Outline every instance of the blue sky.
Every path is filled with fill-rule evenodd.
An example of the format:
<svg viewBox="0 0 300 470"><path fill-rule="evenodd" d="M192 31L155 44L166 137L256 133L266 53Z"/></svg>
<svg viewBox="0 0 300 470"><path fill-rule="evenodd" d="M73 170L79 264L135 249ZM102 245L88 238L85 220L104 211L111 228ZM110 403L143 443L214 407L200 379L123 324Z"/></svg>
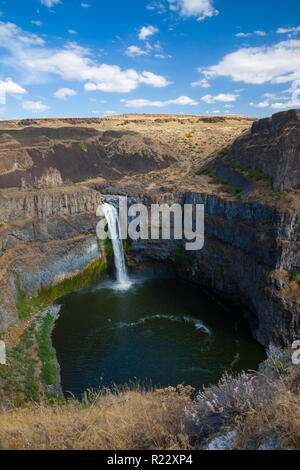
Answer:
<svg viewBox="0 0 300 470"><path fill-rule="evenodd" d="M300 0L252 0L242 2L237 0L100 0L0 0L0 120L35 117L64 116L93 117L125 113L237 114L260 117L293 107L300 107Z"/></svg>

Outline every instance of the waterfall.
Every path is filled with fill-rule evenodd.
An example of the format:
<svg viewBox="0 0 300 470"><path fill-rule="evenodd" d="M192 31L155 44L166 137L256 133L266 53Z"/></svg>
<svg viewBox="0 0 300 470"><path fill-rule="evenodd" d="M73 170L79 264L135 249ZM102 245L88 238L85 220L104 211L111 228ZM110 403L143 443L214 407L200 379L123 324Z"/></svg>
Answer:
<svg viewBox="0 0 300 470"><path fill-rule="evenodd" d="M102 204L104 214L107 221L112 242L116 272L118 288L125 289L129 288L131 284L128 275L125 260L123 245L123 241L121 238L121 230L119 216L117 209L113 205L106 203Z"/></svg>

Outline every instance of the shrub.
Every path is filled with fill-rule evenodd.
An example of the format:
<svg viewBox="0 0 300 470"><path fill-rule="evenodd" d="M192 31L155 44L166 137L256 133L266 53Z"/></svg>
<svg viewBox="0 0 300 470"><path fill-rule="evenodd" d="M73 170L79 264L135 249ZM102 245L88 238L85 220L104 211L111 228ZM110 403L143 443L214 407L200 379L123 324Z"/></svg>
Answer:
<svg viewBox="0 0 300 470"><path fill-rule="evenodd" d="M83 152L87 152L87 147L85 143L83 142L82 142L78 145L80 145L80 148Z"/></svg>
<svg viewBox="0 0 300 470"><path fill-rule="evenodd" d="M40 327L36 337L38 349L38 355L40 359L42 364L40 376L44 384L49 385L56 385L56 371L57 367L55 359L55 355L52 348L51 339L51 331L53 326L54 318L49 312L41 321Z"/></svg>
<svg viewBox="0 0 300 470"><path fill-rule="evenodd" d="M193 135L193 131L191 131L187 133L186 132L185 137L190 140L191 138L192 140Z"/></svg>
<svg viewBox="0 0 300 470"><path fill-rule="evenodd" d="M291 282L296 281L298 279L299 273L297 270L294 269L290 271L289 274L289 278Z"/></svg>
<svg viewBox="0 0 300 470"><path fill-rule="evenodd" d="M278 392L275 398L268 403L266 407L264 403L258 405L243 417L237 419L235 437L234 447L238 449L256 449L262 444L271 442L275 448L293 450L299 450L300 434L300 398L299 393L293 393L291 389L284 383L278 383Z"/></svg>
<svg viewBox="0 0 300 470"><path fill-rule="evenodd" d="M258 403L267 405L270 399L274 397L275 391L274 384L268 381L262 376L247 374L244 372L234 377L226 372L217 385L214 385L209 388L205 388L197 396L195 402L195 415L196 421L200 422L203 417L213 414L217 414L221 416L223 420L232 420L235 416L245 414L255 407Z"/></svg>
<svg viewBox="0 0 300 470"><path fill-rule="evenodd" d="M225 156L227 156L229 152L229 148L228 147L224 147L220 152L220 155Z"/></svg>
<svg viewBox="0 0 300 470"><path fill-rule="evenodd" d="M242 188L235 188L227 184L223 184L223 190L230 194L231 196L240 197L241 189Z"/></svg>

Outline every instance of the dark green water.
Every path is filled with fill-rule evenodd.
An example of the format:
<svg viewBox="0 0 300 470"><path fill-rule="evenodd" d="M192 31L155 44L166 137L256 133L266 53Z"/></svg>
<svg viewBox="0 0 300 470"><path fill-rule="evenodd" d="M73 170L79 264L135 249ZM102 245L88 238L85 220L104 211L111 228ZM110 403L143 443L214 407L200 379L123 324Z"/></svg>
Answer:
<svg viewBox="0 0 300 470"><path fill-rule="evenodd" d="M216 383L225 370L255 369L265 356L264 351L252 338L249 330L242 316L225 309L200 291L198 287L173 279L158 278L136 281L128 291L115 290L110 283L102 284L90 290L69 295L60 301L62 307L53 334L53 342L61 369L63 392L71 391L77 398L88 388L96 388L114 383L120 385L136 379L155 385L165 386L183 383L199 388L202 384Z"/></svg>

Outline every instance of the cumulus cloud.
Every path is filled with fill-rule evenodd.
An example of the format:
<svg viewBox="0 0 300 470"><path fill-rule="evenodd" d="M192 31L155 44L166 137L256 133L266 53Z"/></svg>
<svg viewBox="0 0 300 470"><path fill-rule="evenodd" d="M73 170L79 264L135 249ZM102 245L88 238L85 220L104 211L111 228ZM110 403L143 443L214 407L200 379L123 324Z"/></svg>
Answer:
<svg viewBox="0 0 300 470"><path fill-rule="evenodd" d="M252 33L246 33L242 32L235 34L236 37L245 38L252 36L253 34L256 35L263 37L267 35L266 31L256 30Z"/></svg>
<svg viewBox="0 0 300 470"><path fill-rule="evenodd" d="M191 83L192 88L193 87L197 87L199 86L203 88L209 88L211 86L209 82L206 78L199 80Z"/></svg>
<svg viewBox="0 0 300 470"><path fill-rule="evenodd" d="M156 27L149 25L150 26L145 26L140 29L138 36L140 40L145 40L149 37L153 35L159 31Z"/></svg>
<svg viewBox="0 0 300 470"><path fill-rule="evenodd" d="M41 4L42 4L48 7L49 8L53 7L56 4L58 4L62 2L59 0L40 0Z"/></svg>
<svg viewBox="0 0 300 470"><path fill-rule="evenodd" d="M244 38L252 36L251 35L251 33L247 33L242 32L238 33L234 36L239 37L240 37Z"/></svg>
<svg viewBox="0 0 300 470"><path fill-rule="evenodd" d="M221 94L214 96L213 96L210 94L208 94L202 97L201 100L209 104L212 104L216 102L216 101L223 102L233 102L237 100L237 98L241 95L235 94L225 94L221 93Z"/></svg>
<svg viewBox="0 0 300 470"><path fill-rule="evenodd" d="M210 66L206 70L202 68L198 69L207 79L225 76L231 77L232 81L239 81L250 84L262 84L267 82L278 83L285 83L300 78L300 40L288 40L269 46L242 48L225 56L217 65Z"/></svg>
<svg viewBox="0 0 300 470"><path fill-rule="evenodd" d="M139 82L142 83L158 88L161 88L166 86L167 85L172 84L172 82L170 82L166 81L165 77L151 73L153 72L144 71L139 76Z"/></svg>
<svg viewBox="0 0 300 470"><path fill-rule="evenodd" d="M297 27L283 28L282 27L277 29L277 34L298 34L300 31L300 26Z"/></svg>
<svg viewBox="0 0 300 470"><path fill-rule="evenodd" d="M263 31L258 30L254 31L254 35L255 34L259 36L262 36L263 37L267 35L268 34L264 31Z"/></svg>
<svg viewBox="0 0 300 470"><path fill-rule="evenodd" d="M299 102L295 102L291 100L292 101L280 102L276 102L271 105L271 108L276 109L285 109L298 108L300 104Z"/></svg>
<svg viewBox="0 0 300 470"><path fill-rule="evenodd" d="M131 45L133 46L129 46L125 52L126 54L127 55L131 57L135 57L143 55L147 55L147 52L142 49L138 46Z"/></svg>
<svg viewBox="0 0 300 470"><path fill-rule="evenodd" d="M197 21L201 21L208 17L212 17L213 16L218 15L219 12L213 7L213 0L168 0L171 11L179 11L179 14L183 17L197 17Z"/></svg>
<svg viewBox="0 0 300 470"><path fill-rule="evenodd" d="M166 12L166 8L164 3L156 1L154 1L152 2L146 6L146 10L147 9L151 11L156 11L157 14L162 14Z"/></svg>
<svg viewBox="0 0 300 470"><path fill-rule="evenodd" d="M68 88L60 88L54 93L54 97L64 100L68 97L77 95L77 93L75 90Z"/></svg>
<svg viewBox="0 0 300 470"><path fill-rule="evenodd" d="M177 98L178 99L163 101L153 101L145 99L127 100L121 100L121 102L125 103L126 108L127 107L139 108L146 107L164 107L170 105L190 106L194 106L198 104L198 102L194 100L187 96L181 96Z"/></svg>
<svg viewBox="0 0 300 470"><path fill-rule="evenodd" d="M34 113L42 113L51 108L48 106L44 104L40 101L37 102L33 101L26 101L22 103L22 106L24 110L33 112Z"/></svg>
<svg viewBox="0 0 300 470"><path fill-rule="evenodd" d="M4 81L0 80L0 104L6 104L6 97L7 95L11 95L26 94L27 92L24 88L19 85L11 80L12 79L8 79Z"/></svg>
<svg viewBox="0 0 300 470"><path fill-rule="evenodd" d="M260 108L268 107L269 105L269 101L266 100L258 103L250 102L250 105L255 107Z"/></svg>
<svg viewBox="0 0 300 470"><path fill-rule="evenodd" d="M0 21L0 39L1 47L11 50L15 48L20 50L22 46L23 47L36 46L40 46L44 45L45 41L37 35L33 33L27 32L23 30L13 23L7 23Z"/></svg>
<svg viewBox="0 0 300 470"><path fill-rule="evenodd" d="M44 40L33 34L25 32L13 24L0 22L0 42L3 47L7 49L10 55L4 59L5 64L16 68L19 72L22 71L25 80L29 83L46 80L48 75L56 75L65 80L72 81L79 81L84 83L85 89L89 91L98 90L106 92L129 92L135 89L141 84L145 84L155 87L165 87L171 83L164 77L148 71L144 71L140 73L133 69L122 70L118 65L109 65L100 63L94 59L90 50L82 47L76 43L72 42L67 43L63 48L50 48L46 47Z"/></svg>

